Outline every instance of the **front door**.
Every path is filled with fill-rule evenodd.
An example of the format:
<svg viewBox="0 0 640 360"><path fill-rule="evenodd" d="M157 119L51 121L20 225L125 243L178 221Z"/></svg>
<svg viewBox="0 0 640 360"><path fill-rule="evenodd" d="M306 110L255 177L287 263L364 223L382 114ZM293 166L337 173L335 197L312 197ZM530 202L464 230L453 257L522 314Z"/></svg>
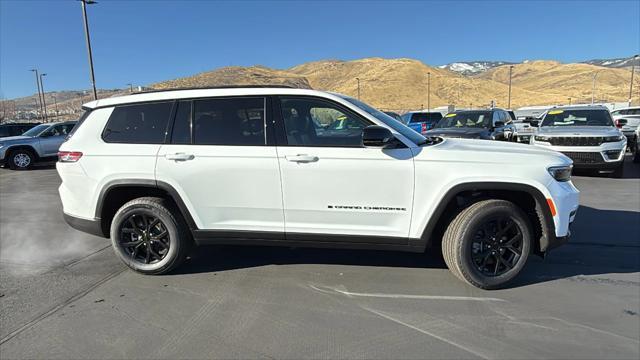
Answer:
<svg viewBox="0 0 640 360"><path fill-rule="evenodd" d="M413 198L414 170L411 150L407 148L391 149L365 148L361 146L362 128L373 124L368 120L337 103L319 98L307 97L280 97L283 139L287 144L277 148L281 172L286 236L288 240L303 240L406 244L409 231Z"/></svg>
<svg viewBox="0 0 640 360"><path fill-rule="evenodd" d="M280 176L275 146L266 144L266 99L262 97L237 97L233 98L214 98L179 101L177 107L169 144L162 145L157 157L156 174L157 181L169 184L176 190L189 210L198 228L202 230L217 230L228 237L259 236L258 232L269 232L278 237L282 236L284 229Z"/></svg>

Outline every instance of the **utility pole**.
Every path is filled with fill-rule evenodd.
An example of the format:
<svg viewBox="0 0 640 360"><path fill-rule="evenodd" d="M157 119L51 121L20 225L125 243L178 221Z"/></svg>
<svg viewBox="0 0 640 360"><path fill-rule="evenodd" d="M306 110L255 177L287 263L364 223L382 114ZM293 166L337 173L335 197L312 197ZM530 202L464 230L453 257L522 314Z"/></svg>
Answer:
<svg viewBox="0 0 640 360"><path fill-rule="evenodd" d="M427 109L428 107L428 112L430 112L430 81L431 73L429 72L427 73L428 81L428 104Z"/></svg>
<svg viewBox="0 0 640 360"><path fill-rule="evenodd" d="M41 75L40 73L40 86L42 90L42 102L44 109L44 115L45 121L48 121L48 117L46 105L45 94L46 94L44 88L43 84L43 80L42 78L47 75L46 73L42 73Z"/></svg>
<svg viewBox="0 0 640 360"><path fill-rule="evenodd" d="M127 83L126 85L128 85L130 89L130 93L133 93L133 87L131 83Z"/></svg>
<svg viewBox="0 0 640 360"><path fill-rule="evenodd" d="M360 80L357 76L356 78L357 82L357 99L360 100Z"/></svg>
<svg viewBox="0 0 640 360"><path fill-rule="evenodd" d="M631 106L632 102L633 86L634 76L635 64L638 60L640 57L640 55L635 55L633 58L632 63L630 88L629 93L629 107Z"/></svg>
<svg viewBox="0 0 640 360"><path fill-rule="evenodd" d="M85 35L90 69L90 78L92 86L94 100L98 100L95 80L93 62L92 52L90 38L89 28L86 9L86 4L94 4L98 2L91 0L78 0L81 2L83 17Z"/></svg>
<svg viewBox="0 0 640 360"><path fill-rule="evenodd" d="M36 101L36 114L38 110L39 107L40 111L41 115L43 112L42 102L42 98L39 79L40 79L38 70L36 69L31 69L28 71L34 72L36 79L37 90L38 96L38 101Z"/></svg>
<svg viewBox="0 0 640 360"><path fill-rule="evenodd" d="M52 95L54 101L55 107L55 113L56 119L59 115L57 101L56 96L54 95Z"/></svg>
<svg viewBox="0 0 640 360"><path fill-rule="evenodd" d="M592 92L592 98L591 103L593 106L595 99L595 93L596 79L599 71L596 71L594 75L593 74Z"/></svg>
<svg viewBox="0 0 640 360"><path fill-rule="evenodd" d="M572 105L572 98L570 97L568 98L569 102L569 105Z"/></svg>
<svg viewBox="0 0 640 360"><path fill-rule="evenodd" d="M512 71L514 66L510 64L509 69L509 81L508 100L508 109L511 109L511 98L512 80Z"/></svg>

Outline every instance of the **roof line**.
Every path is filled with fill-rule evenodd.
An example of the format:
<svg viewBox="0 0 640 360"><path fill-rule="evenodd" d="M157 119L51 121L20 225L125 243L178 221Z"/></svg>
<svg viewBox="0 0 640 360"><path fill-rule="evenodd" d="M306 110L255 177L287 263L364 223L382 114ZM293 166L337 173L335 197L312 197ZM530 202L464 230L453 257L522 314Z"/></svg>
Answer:
<svg viewBox="0 0 640 360"><path fill-rule="evenodd" d="M198 87L185 87L162 89L155 89L138 91L132 94L145 94L152 93L173 91L188 90L198 90L221 89L226 89L249 88L286 88L295 89L296 87L285 85L229 85L225 86L220 86Z"/></svg>

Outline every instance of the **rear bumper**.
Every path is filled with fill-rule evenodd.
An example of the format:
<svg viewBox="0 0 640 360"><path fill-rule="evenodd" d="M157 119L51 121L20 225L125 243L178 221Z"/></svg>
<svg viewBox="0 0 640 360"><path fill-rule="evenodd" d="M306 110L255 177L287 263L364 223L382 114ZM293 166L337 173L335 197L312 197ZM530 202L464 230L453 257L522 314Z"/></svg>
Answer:
<svg viewBox="0 0 640 360"><path fill-rule="evenodd" d="M109 236L105 234L102 228L102 224L100 219L85 219L77 217L65 213L63 214L65 222L73 228L77 230L97 236L102 237L108 238Z"/></svg>

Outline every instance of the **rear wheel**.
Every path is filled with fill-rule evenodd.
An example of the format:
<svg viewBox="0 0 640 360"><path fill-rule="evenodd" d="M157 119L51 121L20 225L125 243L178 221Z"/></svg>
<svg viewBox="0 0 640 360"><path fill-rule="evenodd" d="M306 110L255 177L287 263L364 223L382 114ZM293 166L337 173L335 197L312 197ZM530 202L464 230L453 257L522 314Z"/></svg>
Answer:
<svg viewBox="0 0 640 360"><path fill-rule="evenodd" d="M192 242L188 229L177 209L165 199L150 197L145 197L132 200L121 207L117 212L113 219L110 231L113 246L116 253L125 264L135 271L147 274L164 274L179 266L185 259L191 246Z"/></svg>
<svg viewBox="0 0 640 360"><path fill-rule="evenodd" d="M19 149L11 152L8 159L9 167L14 170L25 170L30 169L35 161L35 157L32 151L25 149Z"/></svg>
<svg viewBox="0 0 640 360"><path fill-rule="evenodd" d="M470 206L459 213L451 223L445 232L442 242L443 256L448 267L455 276L476 287L484 289L494 289L502 287L515 278L525 265L532 245L532 233L528 219L521 209L509 201L492 199L480 201Z"/></svg>

